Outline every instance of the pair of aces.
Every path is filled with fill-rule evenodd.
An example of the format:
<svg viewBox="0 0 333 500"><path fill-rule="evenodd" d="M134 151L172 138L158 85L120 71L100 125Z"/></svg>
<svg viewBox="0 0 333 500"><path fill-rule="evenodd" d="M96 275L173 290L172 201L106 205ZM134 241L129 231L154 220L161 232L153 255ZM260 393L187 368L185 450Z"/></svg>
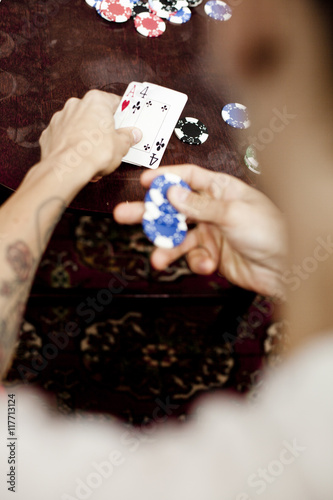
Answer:
<svg viewBox="0 0 333 500"><path fill-rule="evenodd" d="M132 147L123 159L124 162L149 168L156 169L159 165L173 131L188 99L187 95L167 88L146 82L142 83L136 82L131 82L128 86L123 96L114 116L116 129L124 127L137 127L143 132L143 136L140 142Z"/></svg>

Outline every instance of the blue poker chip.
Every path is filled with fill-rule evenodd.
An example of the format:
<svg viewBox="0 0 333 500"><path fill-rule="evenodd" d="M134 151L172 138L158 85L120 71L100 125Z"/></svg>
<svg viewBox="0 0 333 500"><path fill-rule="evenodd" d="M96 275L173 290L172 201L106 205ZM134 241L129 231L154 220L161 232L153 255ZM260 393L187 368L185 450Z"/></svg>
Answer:
<svg viewBox="0 0 333 500"><path fill-rule="evenodd" d="M231 7L224 2L220 0L210 0L205 4L204 9L206 14L216 20L222 21L226 21L229 20L232 16L232 11Z"/></svg>
<svg viewBox="0 0 333 500"><path fill-rule="evenodd" d="M235 128L244 129L248 128L251 124L246 106L238 103L230 103L223 107L222 112L222 117L225 122L229 125Z"/></svg>
<svg viewBox="0 0 333 500"><path fill-rule="evenodd" d="M183 24L189 21L191 17L191 12L190 8L186 7L182 8L176 12L171 14L170 15L168 19L172 24Z"/></svg>
<svg viewBox="0 0 333 500"><path fill-rule="evenodd" d="M150 220L143 218L142 225L143 225L143 229L148 239L156 246L161 248L170 249L181 244L184 240L186 236L187 232L187 226L185 222L180 222L176 225L159 224L154 220Z"/></svg>
<svg viewBox="0 0 333 500"><path fill-rule="evenodd" d="M172 248L182 243L186 236L187 232L186 216L179 213L170 203L167 198L167 192L170 187L174 185L178 185L190 191L190 187L176 174L168 173L154 179L145 197L145 211L142 222L144 232L150 241L160 248Z"/></svg>

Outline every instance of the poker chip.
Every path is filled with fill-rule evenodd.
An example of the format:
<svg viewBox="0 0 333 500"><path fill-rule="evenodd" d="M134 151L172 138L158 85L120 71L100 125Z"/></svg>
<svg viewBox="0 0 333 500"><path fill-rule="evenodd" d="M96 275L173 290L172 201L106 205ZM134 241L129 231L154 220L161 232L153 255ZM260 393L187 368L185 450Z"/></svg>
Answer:
<svg viewBox="0 0 333 500"><path fill-rule="evenodd" d="M247 109L244 105L237 103L230 103L223 107L222 112L222 117L225 122L229 125L235 128L244 129L248 128L251 124L249 118Z"/></svg>
<svg viewBox="0 0 333 500"><path fill-rule="evenodd" d="M151 11L155 13L159 17L165 19L169 19L170 13L175 13L183 7L187 6L187 1L183 0L148 0L149 6Z"/></svg>
<svg viewBox="0 0 333 500"><path fill-rule="evenodd" d="M144 0L139 0L133 5L132 6L132 18L134 18L139 14L146 12L149 13L150 11L148 2Z"/></svg>
<svg viewBox="0 0 333 500"><path fill-rule="evenodd" d="M132 9L131 4L129 0L102 0L102 1L98 9L98 13L106 20L118 23L122 23L127 21L132 15Z"/></svg>
<svg viewBox="0 0 333 500"><path fill-rule="evenodd" d="M220 0L210 0L205 4L204 9L206 14L216 20L222 21L226 21L229 20L232 16L232 11L231 7L224 2Z"/></svg>
<svg viewBox="0 0 333 500"><path fill-rule="evenodd" d="M198 119L191 117L186 117L178 120L176 127L174 131L177 137L183 142L190 144L196 145L203 144L208 138L209 134L206 126Z"/></svg>
<svg viewBox="0 0 333 500"><path fill-rule="evenodd" d="M96 3L98 3L98 0L85 0L86 3L91 7L95 7Z"/></svg>
<svg viewBox="0 0 333 500"><path fill-rule="evenodd" d="M142 221L143 230L150 241L160 248L172 248L182 243L186 236L187 232L187 227L185 215L178 213L176 209L171 205L167 198L167 191L172 185L177 185L189 190L190 188L179 176L171 173L167 173L154 179L145 197L145 211Z"/></svg>
<svg viewBox="0 0 333 500"><path fill-rule="evenodd" d="M247 149L244 158L245 163L248 169L252 171L252 172L256 174L260 174L261 173L259 163L256 156L256 151L254 146L250 145Z"/></svg>
<svg viewBox="0 0 333 500"><path fill-rule="evenodd" d="M184 7L179 10L173 14L169 15L169 21L174 24L181 24L185 23L189 21L191 17L191 12L190 8L186 7Z"/></svg>
<svg viewBox="0 0 333 500"><path fill-rule="evenodd" d="M187 0L188 6L188 7L192 8L196 7L201 4L203 0Z"/></svg>
<svg viewBox="0 0 333 500"><path fill-rule="evenodd" d="M148 37L157 37L163 34L166 28L165 22L159 17L155 14L147 12L143 12L136 15L134 19L135 29L142 35Z"/></svg>

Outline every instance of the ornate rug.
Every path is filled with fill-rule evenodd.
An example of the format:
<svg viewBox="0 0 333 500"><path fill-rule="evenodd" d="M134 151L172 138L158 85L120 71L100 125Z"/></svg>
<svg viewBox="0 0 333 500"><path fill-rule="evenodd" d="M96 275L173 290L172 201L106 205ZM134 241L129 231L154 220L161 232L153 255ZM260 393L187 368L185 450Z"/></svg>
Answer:
<svg viewBox="0 0 333 500"><path fill-rule="evenodd" d="M262 368L275 353L275 348L282 331L278 323L273 323L273 316L278 317L278 306L270 300L233 286L217 274L207 277L193 276L183 258L163 272L154 271L148 262L152 247L144 236L139 226L128 227L116 225L112 219L66 213L58 226L41 262L22 325L15 359L7 377L7 384L33 384L52 396L60 412L70 415L89 410L119 417L128 422L139 424L150 419L158 406L178 418L185 418L193 402L202 394L213 391L230 390L245 394L258 383Z"/></svg>

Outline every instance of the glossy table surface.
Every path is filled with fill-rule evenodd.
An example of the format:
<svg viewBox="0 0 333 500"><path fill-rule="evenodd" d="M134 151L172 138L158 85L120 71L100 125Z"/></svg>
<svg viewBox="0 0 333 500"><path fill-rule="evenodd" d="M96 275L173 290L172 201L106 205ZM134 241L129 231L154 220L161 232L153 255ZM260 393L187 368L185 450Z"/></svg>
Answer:
<svg viewBox="0 0 333 500"><path fill-rule="evenodd" d="M212 28L223 29L224 23L209 18L204 11L204 3L193 9L191 21L182 25L174 25L167 22L166 32L158 38L147 38L137 33L132 19L122 25L105 21L83 0L50 0L46 2L37 2L33 0L2 0L0 5L0 183L10 190L15 190L30 167L39 160L40 152L38 142L39 135L49 122L53 113L62 108L69 97L81 97L90 89L96 88L121 95L130 81L147 81L186 93L189 99L181 116L193 116L204 122L208 129L209 138L203 145L193 146L183 143L173 134L160 165L193 163L215 171L222 171L244 178L246 174L242 156L247 135L245 131L240 133L222 121L221 110L227 102L238 102L228 81L220 81L209 58L213 42ZM97 183L87 185L71 204L72 208L90 212L111 213L117 202L143 199L144 191L138 180L143 168L123 163L116 172ZM243 141L243 150L235 146Z"/></svg>

